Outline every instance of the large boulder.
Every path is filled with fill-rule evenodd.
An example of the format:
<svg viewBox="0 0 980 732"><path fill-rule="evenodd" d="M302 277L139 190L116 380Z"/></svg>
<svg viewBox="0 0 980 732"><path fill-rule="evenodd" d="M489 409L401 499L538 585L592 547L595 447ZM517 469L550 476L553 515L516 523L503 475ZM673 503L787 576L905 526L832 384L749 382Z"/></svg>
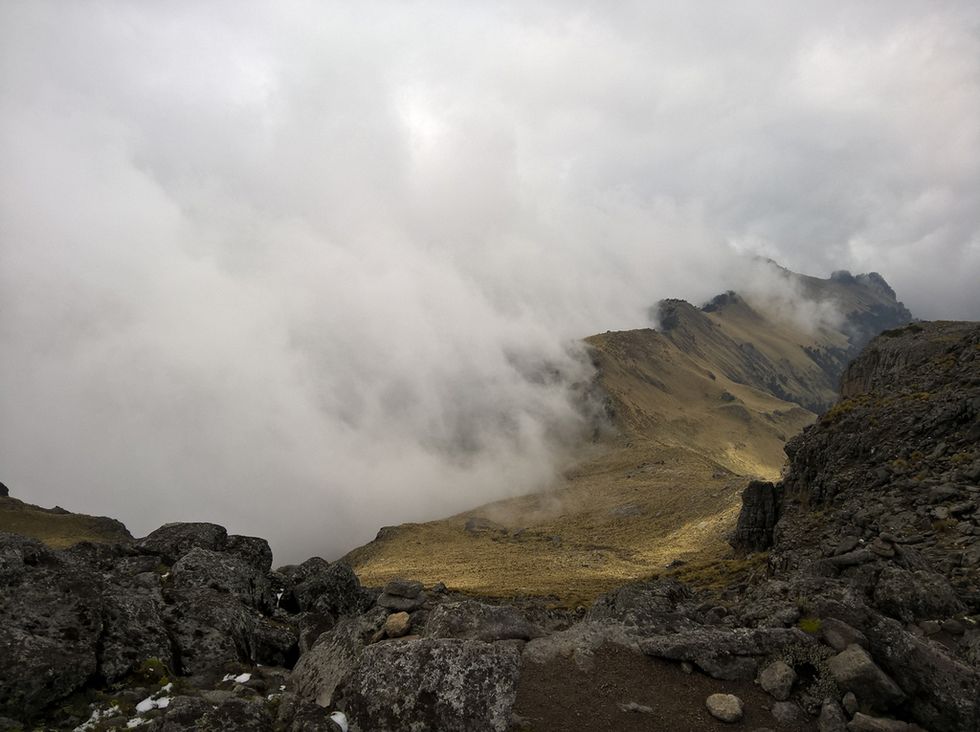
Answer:
<svg viewBox="0 0 980 732"><path fill-rule="evenodd" d="M861 703L880 710L886 710L894 707L904 700L905 694L889 676L877 666L867 652L858 645L852 645L840 653L828 659L828 665L833 678L842 690L853 692Z"/></svg>
<svg viewBox="0 0 980 732"><path fill-rule="evenodd" d="M203 590L232 595L250 607L269 612L276 604L266 575L236 555L196 547L191 549L179 560L173 566L171 573L171 587L177 591L190 591Z"/></svg>
<svg viewBox="0 0 980 732"><path fill-rule="evenodd" d="M342 618L334 628L322 634L310 650L301 656L293 669L289 683L290 690L301 700L315 703L321 706L332 705L335 690L359 659L369 640L384 624L388 614L382 609L377 608L361 616Z"/></svg>
<svg viewBox="0 0 980 732"><path fill-rule="evenodd" d="M230 663L250 660L253 656L252 641L257 615L244 605L236 596L212 590L191 589L169 591L167 596L170 601L166 609L165 619L169 634L176 646L178 667L183 674L197 674L218 670Z"/></svg>
<svg viewBox="0 0 980 732"><path fill-rule="evenodd" d="M948 580L940 574L924 570L910 571L889 565L879 575L874 591L874 603L884 613L907 623L920 619L947 618L966 609L956 596Z"/></svg>
<svg viewBox="0 0 980 732"><path fill-rule="evenodd" d="M138 542L138 546L141 550L158 555L167 565L172 565L192 549L199 548L218 552L225 548L228 538L226 528L216 524L199 522L189 522L187 523L171 523L160 527Z"/></svg>
<svg viewBox="0 0 980 732"><path fill-rule="evenodd" d="M0 534L0 679L0 715L28 720L50 704L81 688L97 671L97 651L104 615L99 576L82 565L69 562L36 541L15 535Z"/></svg>
<svg viewBox="0 0 980 732"><path fill-rule="evenodd" d="M365 604L359 581L351 568L343 562L329 563L318 557L313 557L297 566L289 566L278 569L278 574L285 579L286 589L280 603L282 607L295 612L314 612L336 616L356 614L364 609Z"/></svg>
<svg viewBox="0 0 980 732"><path fill-rule="evenodd" d="M647 655L674 660L692 662L714 678L726 680L751 680L755 678L760 660L792 646L806 646L815 644L815 640L799 629L793 628L750 628L723 629L703 627L677 633L647 638L640 641L640 647Z"/></svg>
<svg viewBox="0 0 980 732"><path fill-rule="evenodd" d="M362 730L402 730L409 732L436 730L443 732L504 732L510 728L512 708L516 699L521 655L512 645L457 639L388 640L368 647L342 689L348 713Z"/></svg>
<svg viewBox="0 0 980 732"><path fill-rule="evenodd" d="M455 638L491 641L515 639L528 640L540 634L515 607L507 605L496 606L468 600L466 601L445 603L438 606L430 614L423 633L424 637L437 638Z"/></svg>
<svg viewBox="0 0 980 732"><path fill-rule="evenodd" d="M173 663L171 643L165 628L163 602L159 591L139 590L112 585L103 593L104 613L104 630L102 634L98 656L100 674L109 684L121 680L136 670L147 659L157 659L172 669Z"/></svg>

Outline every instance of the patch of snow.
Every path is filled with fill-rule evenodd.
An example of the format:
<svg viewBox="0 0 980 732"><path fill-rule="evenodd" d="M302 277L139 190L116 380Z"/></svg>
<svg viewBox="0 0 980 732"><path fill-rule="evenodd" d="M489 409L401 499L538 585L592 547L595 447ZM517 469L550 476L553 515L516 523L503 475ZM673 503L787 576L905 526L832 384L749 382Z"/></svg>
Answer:
<svg viewBox="0 0 980 732"><path fill-rule="evenodd" d="M139 717L131 718L127 723L127 729L132 729L139 726L143 724L145 720Z"/></svg>
<svg viewBox="0 0 980 732"><path fill-rule="evenodd" d="M232 681L235 677L235 675L233 674L227 674L222 678L222 682Z"/></svg>
<svg viewBox="0 0 980 732"><path fill-rule="evenodd" d="M169 693L173 688L173 683L171 682L161 687L160 692L163 693Z"/></svg>
<svg viewBox="0 0 980 732"><path fill-rule="evenodd" d="M74 732L88 732L93 729L101 720L118 714L120 710L117 704L114 704L103 710L94 707L90 717L88 720L74 728Z"/></svg>
<svg viewBox="0 0 980 732"><path fill-rule="evenodd" d="M342 712L337 711L330 714L330 718L340 727L342 732L348 732L348 721L346 715Z"/></svg>
<svg viewBox="0 0 980 732"><path fill-rule="evenodd" d="M139 702L136 706L136 712L142 715L156 708L163 709L169 706L170 698L166 696L161 697L156 699L151 696Z"/></svg>
<svg viewBox="0 0 980 732"><path fill-rule="evenodd" d="M286 690L286 685L284 684L282 685L280 685L279 690L280 691L282 692Z"/></svg>
<svg viewBox="0 0 980 732"><path fill-rule="evenodd" d="M243 684L247 682L251 679L251 673L244 673L234 678L235 683Z"/></svg>

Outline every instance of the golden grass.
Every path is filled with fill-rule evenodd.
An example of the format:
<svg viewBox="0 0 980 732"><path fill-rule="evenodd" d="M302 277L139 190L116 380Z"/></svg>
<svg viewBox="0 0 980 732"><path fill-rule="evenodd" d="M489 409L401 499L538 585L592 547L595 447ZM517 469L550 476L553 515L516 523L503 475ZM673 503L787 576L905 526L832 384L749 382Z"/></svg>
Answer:
<svg viewBox="0 0 980 732"><path fill-rule="evenodd" d="M105 543L124 541L131 538L127 532L103 518L71 513L59 513L37 507L13 498L3 497L0 501L0 532L13 533L35 538L56 549L66 548L82 541Z"/></svg>

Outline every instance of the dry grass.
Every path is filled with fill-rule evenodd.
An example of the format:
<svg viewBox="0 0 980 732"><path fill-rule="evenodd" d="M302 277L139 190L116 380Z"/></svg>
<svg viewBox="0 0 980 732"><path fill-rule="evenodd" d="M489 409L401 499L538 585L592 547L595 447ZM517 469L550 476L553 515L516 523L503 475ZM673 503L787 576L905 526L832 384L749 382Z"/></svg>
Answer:
<svg viewBox="0 0 980 732"><path fill-rule="evenodd" d="M56 549L62 549L83 541L106 543L128 540L132 538L122 525L108 519L80 514L55 512L25 503L14 498L4 497L0 499L0 532L14 533L35 538Z"/></svg>
<svg viewBox="0 0 980 732"><path fill-rule="evenodd" d="M386 530L382 538L350 553L347 558L365 583L376 586L396 577L411 577L430 585L443 580L450 588L490 596L549 596L564 605L583 604L626 582L664 572L673 559L688 563L674 574L707 588L758 568L758 561L733 560L726 540L740 509L740 495L749 477L778 478L784 459L784 441L814 419L814 414L767 393L727 379L693 348L684 351L652 330L602 334L588 339L599 363L602 384L615 403L619 436L569 470L550 492L493 503L447 519ZM464 526L472 516L491 520L500 528L470 533Z"/></svg>

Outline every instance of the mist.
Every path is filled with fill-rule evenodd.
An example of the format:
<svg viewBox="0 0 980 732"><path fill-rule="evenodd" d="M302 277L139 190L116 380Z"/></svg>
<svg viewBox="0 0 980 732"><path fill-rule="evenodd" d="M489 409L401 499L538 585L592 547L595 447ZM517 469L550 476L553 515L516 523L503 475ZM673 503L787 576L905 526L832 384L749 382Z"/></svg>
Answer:
<svg viewBox="0 0 980 732"><path fill-rule="evenodd" d="M979 319L980 310L980 9L974 2L762 3L481 3L7 2L0 5L0 480L26 501L119 518L138 536L170 520L209 520L270 539L279 563L317 554L332 558L373 537L382 525L433 518L553 484L587 426L576 397L592 373L578 341L593 332L648 326L647 308L665 296L700 302L745 282L746 262L764 255L793 270L825 277L837 269L881 272L917 317ZM839 316L825 303L800 316L818 325ZM773 283L774 298L795 301L793 289Z"/></svg>

